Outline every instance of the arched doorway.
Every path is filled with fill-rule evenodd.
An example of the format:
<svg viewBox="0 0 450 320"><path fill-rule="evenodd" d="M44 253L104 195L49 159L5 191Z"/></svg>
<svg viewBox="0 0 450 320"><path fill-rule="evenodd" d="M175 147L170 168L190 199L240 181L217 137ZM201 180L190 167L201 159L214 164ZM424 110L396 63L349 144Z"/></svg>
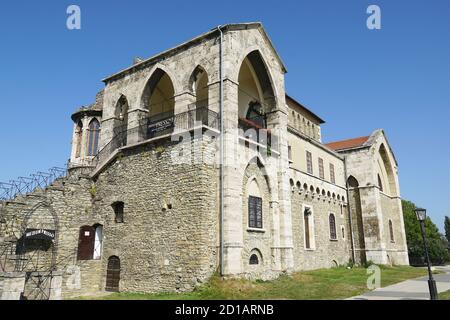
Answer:
<svg viewBox="0 0 450 320"><path fill-rule="evenodd" d="M105 290L111 292L119 292L120 274L120 259L116 256L112 256L108 259L107 272L106 282L106 286Z"/></svg>
<svg viewBox="0 0 450 320"><path fill-rule="evenodd" d="M147 129L145 133L145 139L149 139L159 135L167 134L173 132L174 126L174 110L175 102L174 97L175 93L173 83L167 73L158 68L152 75L146 85L142 98L143 109L148 110L148 118L144 119Z"/></svg>

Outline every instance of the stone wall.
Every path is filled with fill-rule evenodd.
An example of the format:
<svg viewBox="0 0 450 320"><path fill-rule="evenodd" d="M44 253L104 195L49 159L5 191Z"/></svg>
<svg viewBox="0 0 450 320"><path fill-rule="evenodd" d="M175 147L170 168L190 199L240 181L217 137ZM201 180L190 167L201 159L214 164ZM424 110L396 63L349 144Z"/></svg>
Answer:
<svg viewBox="0 0 450 320"><path fill-rule="evenodd" d="M98 176L95 186L98 191L95 197L95 211L102 215L104 226L103 267L104 269L110 256L120 257L121 267L120 291L152 292L192 290L196 285L206 280L217 269L217 248L218 244L217 217L217 170L213 165L199 164L172 164L171 155L175 144L169 140L160 140L155 144L147 144L125 151ZM124 223L116 223L112 206L117 200L124 203ZM213 144L201 139L192 141L192 148L216 148Z"/></svg>
<svg viewBox="0 0 450 320"><path fill-rule="evenodd" d="M310 194L306 192L299 193L296 189L292 194L292 224L294 244L294 248L295 270L307 270L323 268L328 268L339 265L346 265L351 258L351 247L350 228L347 207L334 200L328 198ZM310 250L305 248L305 228L303 214L305 206L311 206L314 232L313 233L314 239ZM329 217L330 213L335 214L337 239L331 241L330 234ZM344 237L341 229L344 228Z"/></svg>

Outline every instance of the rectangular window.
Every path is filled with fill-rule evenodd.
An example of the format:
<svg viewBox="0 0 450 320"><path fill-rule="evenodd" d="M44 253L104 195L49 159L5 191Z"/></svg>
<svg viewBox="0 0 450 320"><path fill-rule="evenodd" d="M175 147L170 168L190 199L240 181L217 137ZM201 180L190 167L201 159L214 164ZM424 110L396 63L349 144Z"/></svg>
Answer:
<svg viewBox="0 0 450 320"><path fill-rule="evenodd" d="M291 163L292 161L292 147L290 146L288 146L288 159Z"/></svg>
<svg viewBox="0 0 450 320"><path fill-rule="evenodd" d="M312 156L311 152L307 151L306 152L307 167L307 171L309 174L313 174L313 169Z"/></svg>
<svg viewBox="0 0 450 320"><path fill-rule="evenodd" d="M325 178L324 169L324 162L322 158L320 158L318 159L319 165L319 176L322 180L323 179Z"/></svg>
<svg viewBox="0 0 450 320"><path fill-rule="evenodd" d="M249 219L249 227L252 228L263 228L262 213L262 199L258 197L250 196L249 197L248 203Z"/></svg>
<svg viewBox="0 0 450 320"><path fill-rule="evenodd" d="M335 178L335 176L334 165L330 163L330 179L331 183L335 184L336 183Z"/></svg>

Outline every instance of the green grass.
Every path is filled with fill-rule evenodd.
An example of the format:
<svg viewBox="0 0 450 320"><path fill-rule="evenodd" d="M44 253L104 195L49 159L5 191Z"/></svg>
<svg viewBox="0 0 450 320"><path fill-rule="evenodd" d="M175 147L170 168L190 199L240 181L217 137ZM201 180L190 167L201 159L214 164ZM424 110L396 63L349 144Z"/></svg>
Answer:
<svg viewBox="0 0 450 320"><path fill-rule="evenodd" d="M439 294L439 299L442 300L450 300L450 290L448 291L446 291Z"/></svg>
<svg viewBox="0 0 450 320"><path fill-rule="evenodd" d="M116 293L95 299L112 300L229 300L235 299L262 300L267 299L324 300L342 299L361 294L368 291L366 283L368 275L365 268L358 268L348 269L344 267L339 268L315 270L295 273L291 275L282 275L278 279L270 281L252 281L241 279L230 279L224 280L216 275L203 285L188 293L172 293L152 294L130 293ZM404 267L389 267L381 266L381 286L385 286L409 279L426 275L426 270L422 268ZM86 296L79 299L91 299Z"/></svg>

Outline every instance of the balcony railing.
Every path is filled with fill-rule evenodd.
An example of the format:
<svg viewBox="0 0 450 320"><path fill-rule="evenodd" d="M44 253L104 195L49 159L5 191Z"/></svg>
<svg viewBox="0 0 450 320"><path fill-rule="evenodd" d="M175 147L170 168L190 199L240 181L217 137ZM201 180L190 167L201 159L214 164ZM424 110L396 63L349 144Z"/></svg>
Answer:
<svg viewBox="0 0 450 320"><path fill-rule="evenodd" d="M171 113L162 113L140 121L139 126L129 129L115 130L113 138L99 151L93 162L94 165L102 163L116 150L129 144L130 137L134 137L133 140L137 143L176 132L184 131L192 129L196 126L203 125L218 130L219 128L219 117L217 113L205 107L201 107L174 115Z"/></svg>
<svg viewBox="0 0 450 320"><path fill-rule="evenodd" d="M252 121L248 119L243 118L239 118L239 123L240 135L245 138L256 143L266 146L271 149L277 149L277 136L272 133L270 129L265 128Z"/></svg>

